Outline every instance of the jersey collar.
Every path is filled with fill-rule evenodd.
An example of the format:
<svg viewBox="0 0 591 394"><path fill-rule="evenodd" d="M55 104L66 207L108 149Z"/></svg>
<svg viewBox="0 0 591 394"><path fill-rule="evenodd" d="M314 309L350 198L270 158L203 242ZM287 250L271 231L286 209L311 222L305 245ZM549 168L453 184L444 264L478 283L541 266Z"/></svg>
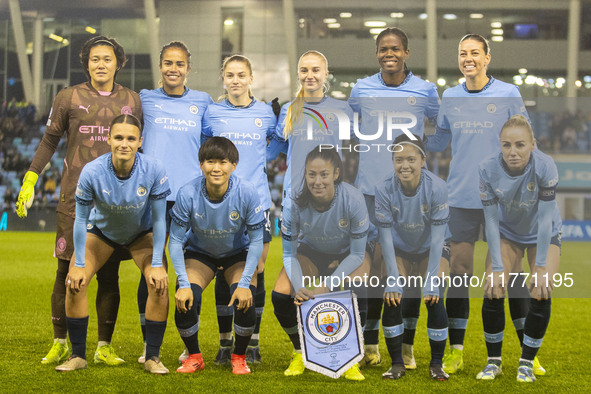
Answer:
<svg viewBox="0 0 591 394"><path fill-rule="evenodd" d="M318 105L324 103L328 98L329 97L325 95L318 101L304 101L304 105Z"/></svg>
<svg viewBox="0 0 591 394"><path fill-rule="evenodd" d="M482 92L486 90L490 87L494 80L494 78L488 74L489 80L485 86L482 89L478 90L469 90L466 85L466 82L463 82L461 85L465 91L466 92L471 94L478 93Z"/></svg>
<svg viewBox="0 0 591 394"><path fill-rule="evenodd" d="M405 78L401 84L400 85L386 84L381 74L381 71L377 73L379 81L380 81L382 85L387 86L385 87L397 88L401 87L407 83L413 75L412 71L408 70L407 69L407 74Z"/></svg>
<svg viewBox="0 0 591 394"><path fill-rule="evenodd" d="M409 195L405 193L400 180L396 175L394 175L395 181L395 187L400 190L401 193L406 197L412 197L416 196L418 192L422 185L425 175L423 169L421 169L421 173L420 177L419 182L415 191L412 195Z"/></svg>
<svg viewBox="0 0 591 394"><path fill-rule="evenodd" d="M109 153L108 160L108 167L109 169L117 179L121 180L125 180L131 178L137 166L139 158L139 153L136 153L134 159L134 163L131 170L129 175L127 177L123 178L119 177L116 173L113 166L112 157L112 153Z"/></svg>
<svg viewBox="0 0 591 394"><path fill-rule="evenodd" d="M224 102L228 107L238 109L243 109L252 107L256 102L255 98L252 96L250 96L251 100L250 104L246 106L236 106L231 103L227 97Z"/></svg>
<svg viewBox="0 0 591 394"><path fill-rule="evenodd" d="M528 171L532 164L533 158L533 151L528 162L524 168L520 173L516 174L512 174L503 159L502 154L503 153L499 153L498 158L500 164L507 176L514 178L517 178L528 172Z"/></svg>
<svg viewBox="0 0 591 394"><path fill-rule="evenodd" d="M88 82L87 80L86 84L90 90L91 90L99 94L99 93L94 87L89 80ZM111 93L113 93L117 90L119 85L115 82L113 82L113 87L111 91Z"/></svg>
<svg viewBox="0 0 591 394"><path fill-rule="evenodd" d="M205 177L203 177L201 186L201 190L203 195L206 199L208 201L211 203L216 204L220 203L224 201L228 198L233 187L234 177L235 176L230 176L228 183L228 187L226 191L221 200L211 200L207 192L206 185L206 181Z"/></svg>
<svg viewBox="0 0 591 394"><path fill-rule="evenodd" d="M188 94L189 90L189 87L188 89L185 85L183 94L179 95L170 95L165 91L163 87L160 87L159 90L162 94L168 97L174 98L178 98L183 97Z"/></svg>

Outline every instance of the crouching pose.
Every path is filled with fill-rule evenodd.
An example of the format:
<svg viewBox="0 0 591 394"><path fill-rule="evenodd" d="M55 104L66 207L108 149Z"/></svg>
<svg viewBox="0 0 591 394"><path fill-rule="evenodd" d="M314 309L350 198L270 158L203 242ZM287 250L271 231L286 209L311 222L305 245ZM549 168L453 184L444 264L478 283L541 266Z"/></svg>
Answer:
<svg viewBox="0 0 591 394"><path fill-rule="evenodd" d="M425 163L425 154L421 140L413 141L404 134L395 139L394 144L399 144L393 155L394 167L394 175L375 188L375 210L380 242L388 273L386 292L384 296L385 304L382 321L386 344L392 360L392 367L382 376L386 379L398 379L405 375L405 364L410 364L409 368L416 368L414 357L409 361L403 363L402 350L403 334L414 339L417 318L402 320L401 295L404 295L403 304L408 314L418 317L419 313L421 288L416 286L417 281L409 278L410 272L419 272L423 278L423 297L428 311L427 330L431 348L430 375L432 379L443 381L449 378L442 368L442 361L447 335L447 317L443 303L444 286L439 275L447 265L447 261L442 258L446 225L449 217L446 183L423 167ZM441 260L446 263L440 267Z"/></svg>
<svg viewBox="0 0 591 394"><path fill-rule="evenodd" d="M169 372L159 360L159 352L165 331L168 312L168 276L162 262L165 239L165 219L166 197L170 191L164 167L156 160L137 153L142 142L140 121L132 115L119 115L112 120L108 137L111 152L92 161L83 168L76 191L76 218L74 224L74 245L75 251L66 280L66 307L67 329L72 345L72 356L64 363L55 368L59 371L70 371L86 368L86 341L89 313L88 309L87 290L88 283L116 249L123 247L127 248L136 264L146 278L148 285L148 298L146 312L146 355L145 370L155 374L164 374Z"/></svg>
<svg viewBox="0 0 591 394"><path fill-rule="evenodd" d="M302 192L296 200L290 200L284 203L282 225L281 229L283 238L283 268L276 282L272 296L272 300L276 317L293 344L294 350L291 363L284 373L287 377L304 373L304 368L297 325L297 312L292 295L292 287L295 294L295 302L300 303L315 297L314 294L324 293L334 289L319 287L312 290L304 287L303 275L329 277L327 284L332 286L332 279L347 277L362 276L369 273L373 242L367 243L368 231L370 224L362 193L352 186L341 181L343 172L340 156L334 148L329 149L317 147L308 154L305 161L305 178ZM364 326L367 313L367 289L358 286L355 290L358 296L361 325ZM365 380L356 364L344 373L345 378L351 380Z"/></svg>
<svg viewBox="0 0 591 394"><path fill-rule="evenodd" d="M252 303L256 288L256 278L252 278L263 249L263 230L265 219L259 195L255 186L241 180L231 173L236 169L239 157L238 151L231 141L223 137L212 137L203 143L199 151L199 161L203 175L184 185L179 191L171 213L172 219L169 246L171 260L178 278L178 289L175 296L176 309L175 316L176 325L189 354L176 372L191 373L204 369L204 364L198 341L199 321L202 293L214 277L218 267L222 269L232 295L228 306L234 305L234 322L235 340L234 351L231 357L232 373L237 374L249 374L250 370L245 361L245 353L256 322L256 313ZM183 243L187 227L191 230L183 258Z"/></svg>
<svg viewBox="0 0 591 394"><path fill-rule="evenodd" d="M479 166L480 178L480 195L484 208L489 254L486 264L487 271L482 316L488 355L487 364L476 379L491 380L501 373L501 352L505 322L504 301L505 289L522 280L522 260L526 250L531 271L530 286L529 310L525 319L522 351L517 376L518 382L532 382L536 380L534 373L537 355L550 319L553 279L559 268L561 243L560 234L562 224L555 198L558 176L557 168L551 157L536 149L532 128L526 118L520 115L514 115L504 125L500 134L501 152L482 161Z"/></svg>

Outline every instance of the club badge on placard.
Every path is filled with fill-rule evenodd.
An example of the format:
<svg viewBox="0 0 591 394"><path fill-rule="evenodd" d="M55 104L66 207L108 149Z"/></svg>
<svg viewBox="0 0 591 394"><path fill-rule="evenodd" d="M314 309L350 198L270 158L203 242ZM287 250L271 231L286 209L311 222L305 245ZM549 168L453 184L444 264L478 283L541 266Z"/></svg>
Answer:
<svg viewBox="0 0 591 394"><path fill-rule="evenodd" d="M315 295L315 299L304 302L298 309L298 327L302 350L304 364L307 368L333 378L338 378L348 369L363 358L363 349L362 330L360 321L356 295L350 291L337 292Z"/></svg>

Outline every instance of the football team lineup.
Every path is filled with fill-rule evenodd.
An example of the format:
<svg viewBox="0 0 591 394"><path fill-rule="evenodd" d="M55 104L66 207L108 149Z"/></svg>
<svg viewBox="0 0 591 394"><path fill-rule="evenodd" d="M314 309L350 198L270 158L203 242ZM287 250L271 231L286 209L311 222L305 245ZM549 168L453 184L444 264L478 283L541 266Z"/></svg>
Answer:
<svg viewBox="0 0 591 394"><path fill-rule="evenodd" d="M89 285L97 277L96 316L99 336L93 361L113 366L125 363L112 344L119 307L119 262L132 259L140 271L137 304L144 348L138 360L150 374L165 375L171 373L160 357L170 310L184 350L178 358L177 374L202 374L205 364L200 342L202 305L206 288L213 280L219 339L215 365L230 365L233 375L249 375L262 360L259 341L265 329L261 324L267 298L292 356L282 374L289 380L308 369L355 382L367 379L360 369L382 364L381 343L390 359L380 378L397 381L417 367L414 349L421 304L427 310L428 364L424 376L441 383L464 370L464 344L469 323L471 290L476 289L482 300L482 338L486 345L475 380L501 380L502 366L511 365L514 381L531 384L546 373L537 356L549 325L553 292L574 287L574 271L560 272L562 221L556 200L558 170L551 156L537 149L532 123L517 87L489 76L490 48L486 38L471 33L458 40L458 67L466 81L439 94L435 85L416 76L405 66L410 53L407 35L399 28L385 28L375 40L378 73L358 80L346 102L327 96L329 70L326 56L310 49L298 58L298 95L284 106L258 101L252 93L253 77L251 60L241 54L224 58L221 74L225 95L216 102L206 93L186 87L186 77L191 68L191 53L184 43L175 40L163 46L160 53L161 87L137 93L114 82L126 59L124 49L114 38L95 36L82 45L79 59L89 81L63 90L56 96L45 132L21 185L16 213L24 218L34 199L37 180L66 133L67 149L58 207L55 253L57 268L51 301L54 344L41 362L66 373L87 368L87 334L91 315ZM281 206L281 245L273 250L282 264L272 276L264 276L272 239L270 212L274 207L266 166L281 153L287 156ZM452 156L446 181L427 169L428 152L441 152L451 143ZM501 361L505 327L505 297L520 351L510 353L514 363ZM355 182L344 182L346 153L357 152ZM87 124L95 124L107 136L88 145ZM481 233L485 234L488 252L474 259ZM331 350L313 350L312 341L336 344ZM304 322L299 314L320 302ZM426 123L436 126L434 135L425 133ZM176 287L170 282L174 270Z"/></svg>

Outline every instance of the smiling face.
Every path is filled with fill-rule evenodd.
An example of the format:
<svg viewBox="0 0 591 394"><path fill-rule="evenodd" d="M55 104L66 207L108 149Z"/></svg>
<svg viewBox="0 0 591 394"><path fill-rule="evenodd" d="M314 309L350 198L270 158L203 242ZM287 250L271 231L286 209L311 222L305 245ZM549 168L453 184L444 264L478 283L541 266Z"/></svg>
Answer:
<svg viewBox="0 0 591 394"><path fill-rule="evenodd" d="M114 163L120 161L133 160L138 150L141 146L143 140L140 134L140 131L137 126L125 123L116 123L111 128L109 132L108 144L110 145Z"/></svg>
<svg viewBox="0 0 591 394"><path fill-rule="evenodd" d="M411 144L404 144L402 150L394 153L394 159L393 157L395 173L403 185L417 185L420 179L421 169L425 163L425 159L419 150Z"/></svg>
<svg viewBox="0 0 591 394"><path fill-rule="evenodd" d="M324 93L323 89L325 81L329 74L328 72L327 65L323 57L312 53L303 56L300 60L298 66L298 73L299 81L304 90L304 97L322 97Z"/></svg>
<svg viewBox="0 0 591 394"><path fill-rule="evenodd" d="M169 94L177 95L183 93L187 74L190 70L189 62L187 58L187 53L181 49L176 47L169 47L162 55L162 59L160 65L160 70L164 89Z"/></svg>
<svg viewBox="0 0 591 394"><path fill-rule="evenodd" d="M377 51L376 56L382 71L383 76L387 75L391 76L398 75L404 75L404 65L410 54L409 50L404 48L403 42L399 36L394 34L389 34L382 37L377 47Z"/></svg>
<svg viewBox="0 0 591 394"><path fill-rule="evenodd" d="M486 53L483 43L473 39L466 39L460 43L459 48L458 60L459 68L463 75L467 78L474 79L486 76L487 67L491 59L491 55Z"/></svg>
<svg viewBox="0 0 591 394"><path fill-rule="evenodd" d="M306 185L312 195L313 203L316 205L325 205L330 203L334 197L335 191L335 182L339 176L339 169L334 167L331 162L320 158L316 158L307 162L305 171Z"/></svg>
<svg viewBox="0 0 591 394"><path fill-rule="evenodd" d="M240 61L230 61L225 66L223 73L223 81L224 87L228 94L230 96L236 100L240 100L249 94L250 87L253 81L253 77L251 71L245 63Z"/></svg>
<svg viewBox="0 0 591 394"><path fill-rule="evenodd" d="M535 140L529 131L525 127L515 126L505 127L501 132L500 139L503 160L511 172L521 172L529 162L531 154L535 147Z"/></svg>
<svg viewBox="0 0 591 394"><path fill-rule="evenodd" d="M236 169L237 163L232 163L227 159L207 159L200 163L200 167L205 178L209 191L209 187L220 188L227 188L228 183L231 173Z"/></svg>
<svg viewBox="0 0 591 394"><path fill-rule="evenodd" d="M113 47L106 45L99 45L91 48L89 56L88 69L92 86L99 91L112 91L115 74L118 69L117 62Z"/></svg>

